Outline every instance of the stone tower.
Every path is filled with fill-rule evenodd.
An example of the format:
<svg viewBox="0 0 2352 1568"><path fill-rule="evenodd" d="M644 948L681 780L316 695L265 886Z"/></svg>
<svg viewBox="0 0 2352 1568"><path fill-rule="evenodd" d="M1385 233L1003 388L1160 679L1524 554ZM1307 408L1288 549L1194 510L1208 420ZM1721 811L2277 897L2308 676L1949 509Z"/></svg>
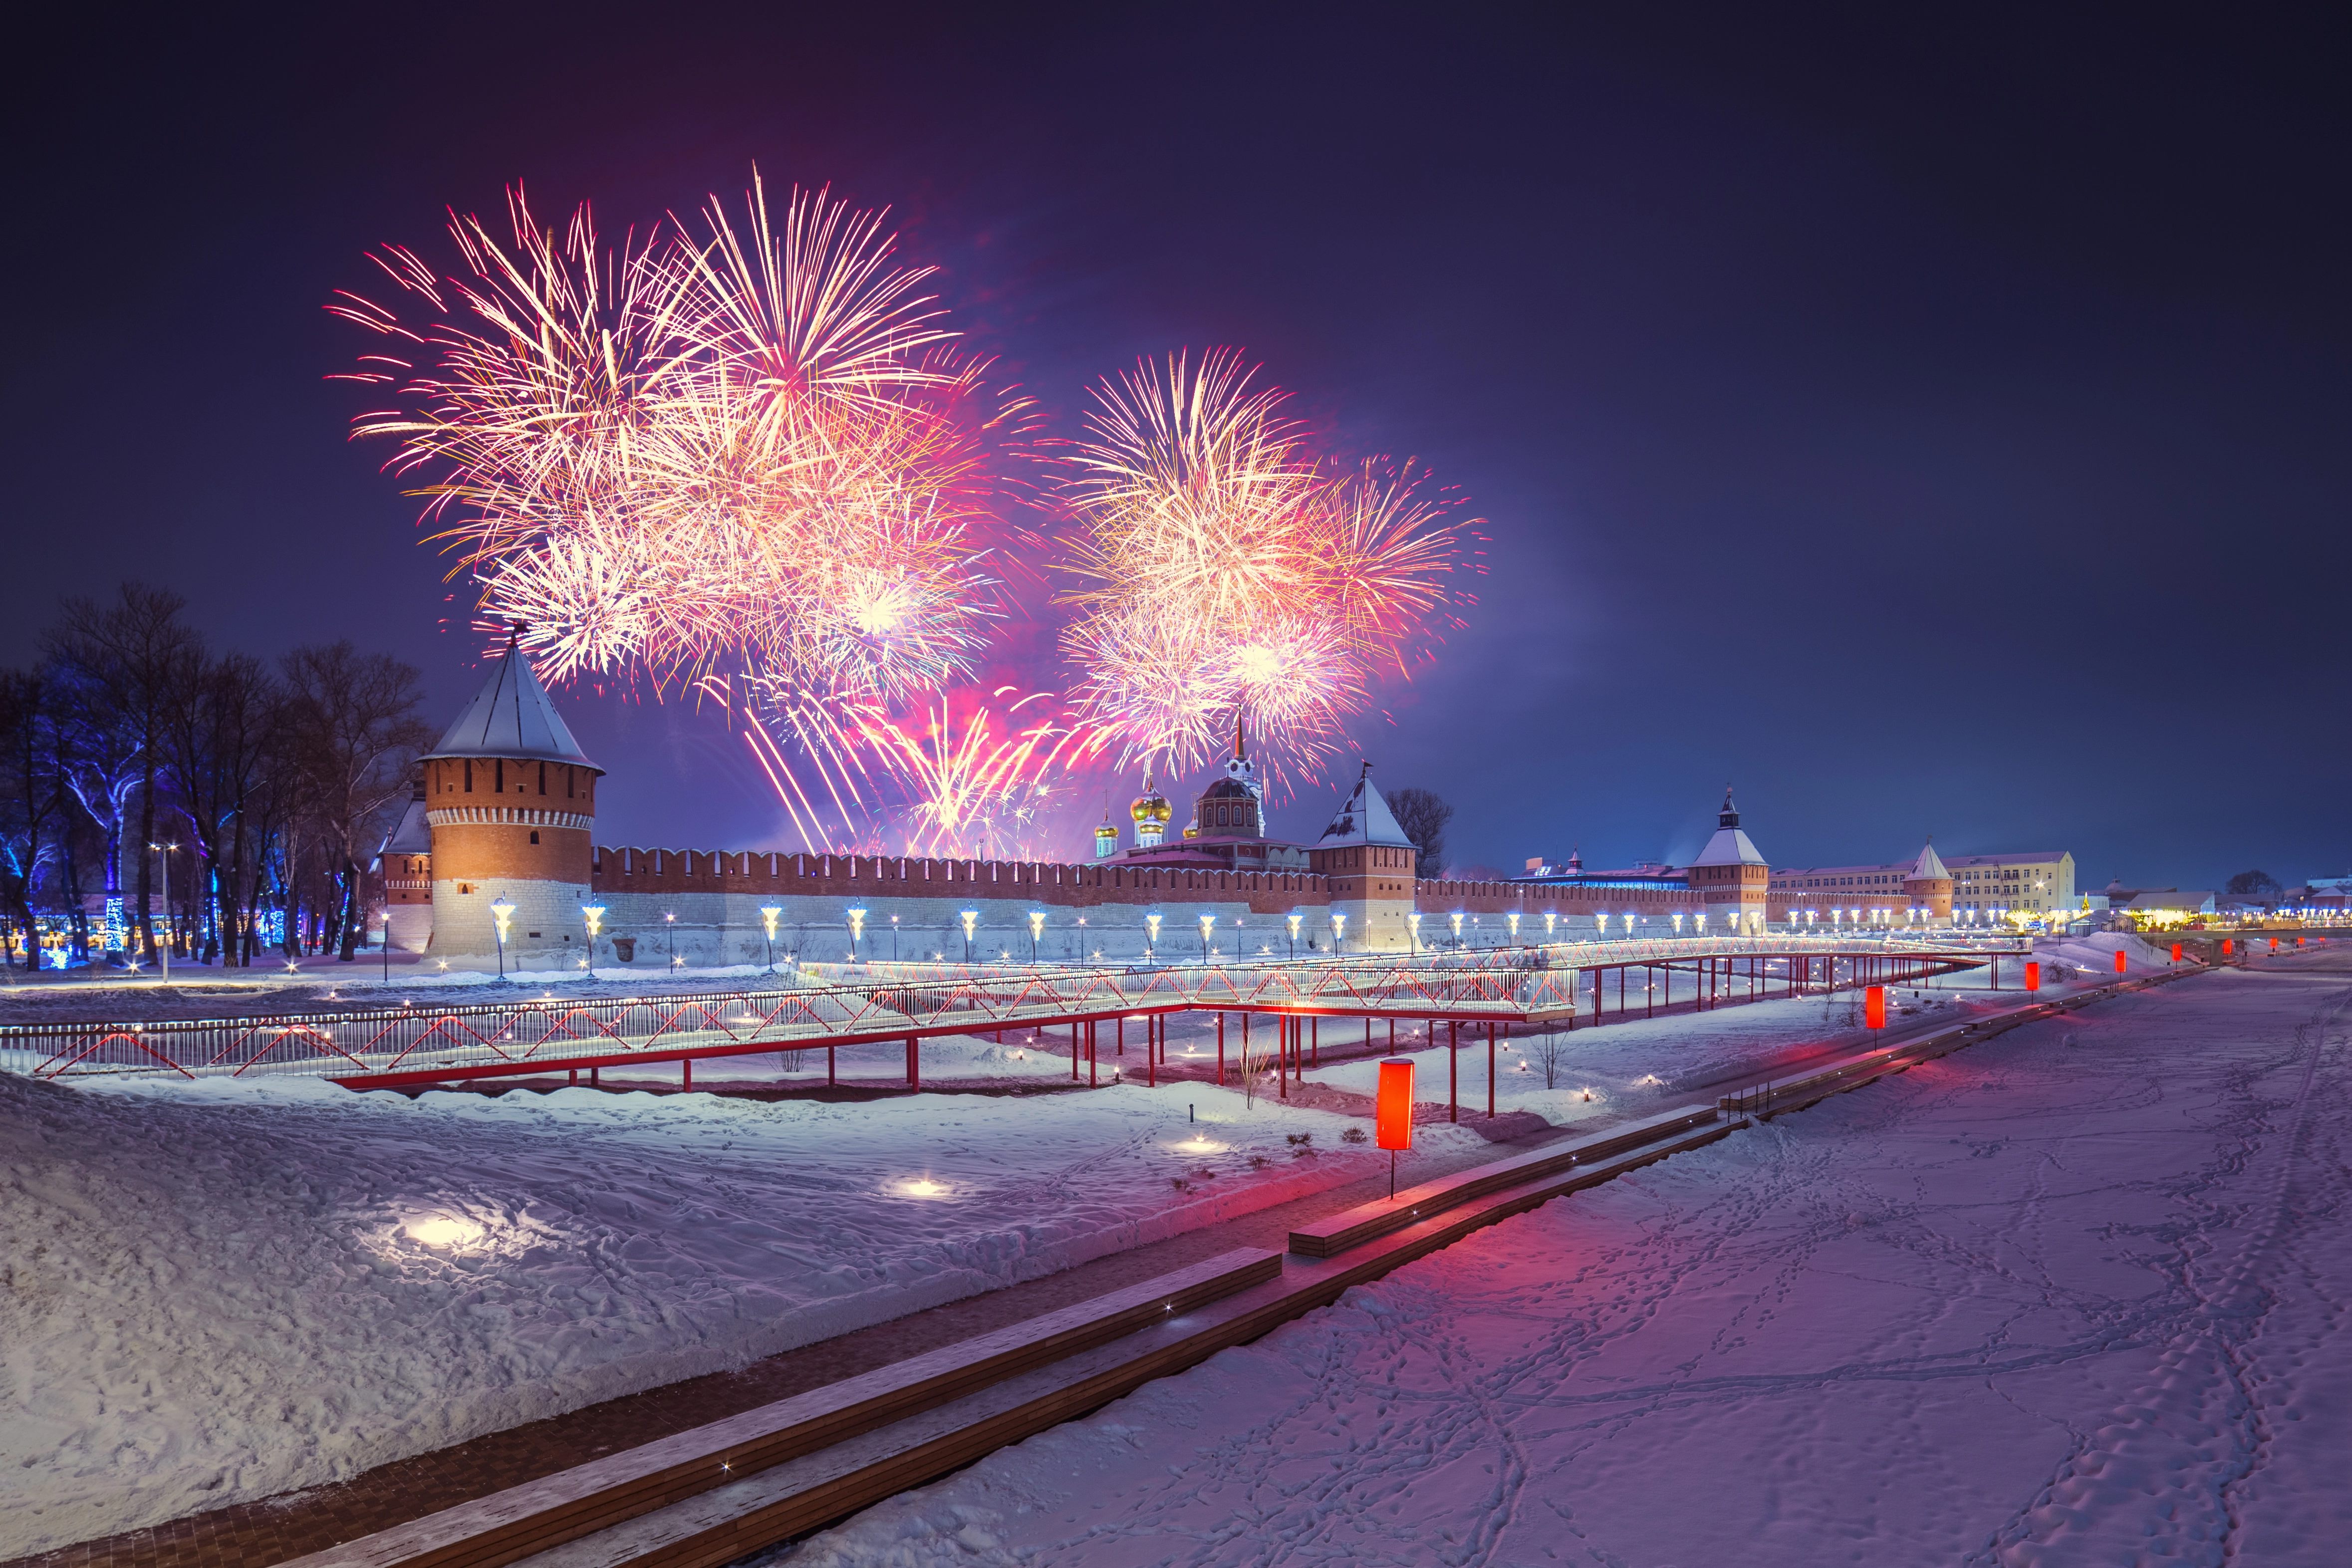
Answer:
<svg viewBox="0 0 2352 1568"><path fill-rule="evenodd" d="M604 771L583 755L519 647L520 627L477 696L423 761L431 852L433 929L427 955L458 967L490 968L499 960L495 905L501 900L511 905L503 963L509 971L577 967L588 950L582 905L589 901L595 785Z"/></svg>
<svg viewBox="0 0 2352 1568"><path fill-rule="evenodd" d="M1718 817L1718 829L1688 869L1691 889L1699 898L1707 919L1707 931L1718 934L1760 934L1765 926L1770 875L1769 866L1743 830L1729 784Z"/></svg>
<svg viewBox="0 0 2352 1568"><path fill-rule="evenodd" d="M1933 923L1949 923L1956 880L1933 849L1931 837L1925 846L1913 868L1904 879L1904 890L1911 907L1925 910L1924 918Z"/></svg>
<svg viewBox="0 0 2352 1568"><path fill-rule="evenodd" d="M1325 878L1330 914L1346 916L1342 951L1410 951L1414 942L1408 918L1415 907L1417 851L1369 778L1369 766L1308 855L1312 869Z"/></svg>

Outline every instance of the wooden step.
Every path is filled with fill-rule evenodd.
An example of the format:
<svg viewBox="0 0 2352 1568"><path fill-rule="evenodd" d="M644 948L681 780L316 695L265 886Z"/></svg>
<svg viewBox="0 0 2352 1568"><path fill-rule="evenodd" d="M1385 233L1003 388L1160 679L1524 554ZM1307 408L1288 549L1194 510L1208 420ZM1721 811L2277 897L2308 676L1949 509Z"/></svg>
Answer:
<svg viewBox="0 0 2352 1568"><path fill-rule="evenodd" d="M934 1481L1002 1447L1100 1407L1155 1379L1181 1372L1223 1349L1243 1344L1481 1227L1680 1152L1719 1140L1747 1121L1718 1118L1675 1137L1531 1179L1417 1220L1335 1258L1286 1258L1277 1278L1152 1324L1120 1341L1080 1352L892 1424L549 1550L525 1562L524 1568L715 1568L778 1542L823 1527L908 1489Z"/></svg>
<svg viewBox="0 0 2352 1568"><path fill-rule="evenodd" d="M1581 1163L1589 1163L1715 1121L1721 1112L1713 1105L1690 1105L1580 1138L1555 1142L1529 1152L1419 1184L1398 1193L1394 1199L1380 1199L1302 1226L1289 1233L1288 1247L1293 1255L1327 1258L1461 1203Z"/></svg>
<svg viewBox="0 0 2352 1568"><path fill-rule="evenodd" d="M306 1568L495 1568L657 1510L931 1408L950 1404L987 1386L1135 1332L1277 1276L1282 1255L1264 1249L1240 1249L1089 1300L614 1455L293 1561Z"/></svg>

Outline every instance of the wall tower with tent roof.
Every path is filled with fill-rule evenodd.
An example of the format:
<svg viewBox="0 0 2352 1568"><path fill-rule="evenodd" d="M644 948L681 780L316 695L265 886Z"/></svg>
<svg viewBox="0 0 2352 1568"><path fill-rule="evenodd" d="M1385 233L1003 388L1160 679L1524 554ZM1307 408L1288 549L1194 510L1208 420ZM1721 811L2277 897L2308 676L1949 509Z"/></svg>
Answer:
<svg viewBox="0 0 2352 1568"><path fill-rule="evenodd" d="M422 761L425 816L430 834L432 931L427 952L456 966L489 967L500 958L496 905L509 904L502 964L509 969L574 968L587 949L581 906L590 901L596 784L604 771L583 754L519 647L520 627L475 698Z"/></svg>

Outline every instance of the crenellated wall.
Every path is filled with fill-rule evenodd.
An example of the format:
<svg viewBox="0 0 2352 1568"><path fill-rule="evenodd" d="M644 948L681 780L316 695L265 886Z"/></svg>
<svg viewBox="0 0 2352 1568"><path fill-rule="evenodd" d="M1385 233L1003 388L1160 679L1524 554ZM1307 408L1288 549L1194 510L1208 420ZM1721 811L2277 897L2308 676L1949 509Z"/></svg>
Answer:
<svg viewBox="0 0 2352 1568"><path fill-rule="evenodd" d="M598 847L592 857L591 885L595 894L719 894L844 900L844 907L879 899L1018 900L1055 908L1131 907L1139 909L1166 901L1230 902L1259 914L1286 913L1329 901L1325 878L1310 872L1234 872L1225 870L779 853L729 853Z"/></svg>

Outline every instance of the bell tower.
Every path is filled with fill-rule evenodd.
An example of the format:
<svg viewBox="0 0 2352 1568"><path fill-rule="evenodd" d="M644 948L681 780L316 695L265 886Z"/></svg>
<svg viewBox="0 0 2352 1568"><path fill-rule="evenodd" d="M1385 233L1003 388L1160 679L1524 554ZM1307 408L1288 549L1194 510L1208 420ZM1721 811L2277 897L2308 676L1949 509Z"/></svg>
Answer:
<svg viewBox="0 0 2352 1568"><path fill-rule="evenodd" d="M595 787L604 771L583 755L520 647L519 625L482 689L424 759L425 816L431 836L433 930L426 956L470 968L491 968L499 963L500 942L496 905L510 905L504 938L505 969L575 968L589 949L580 906L589 900Z"/></svg>

